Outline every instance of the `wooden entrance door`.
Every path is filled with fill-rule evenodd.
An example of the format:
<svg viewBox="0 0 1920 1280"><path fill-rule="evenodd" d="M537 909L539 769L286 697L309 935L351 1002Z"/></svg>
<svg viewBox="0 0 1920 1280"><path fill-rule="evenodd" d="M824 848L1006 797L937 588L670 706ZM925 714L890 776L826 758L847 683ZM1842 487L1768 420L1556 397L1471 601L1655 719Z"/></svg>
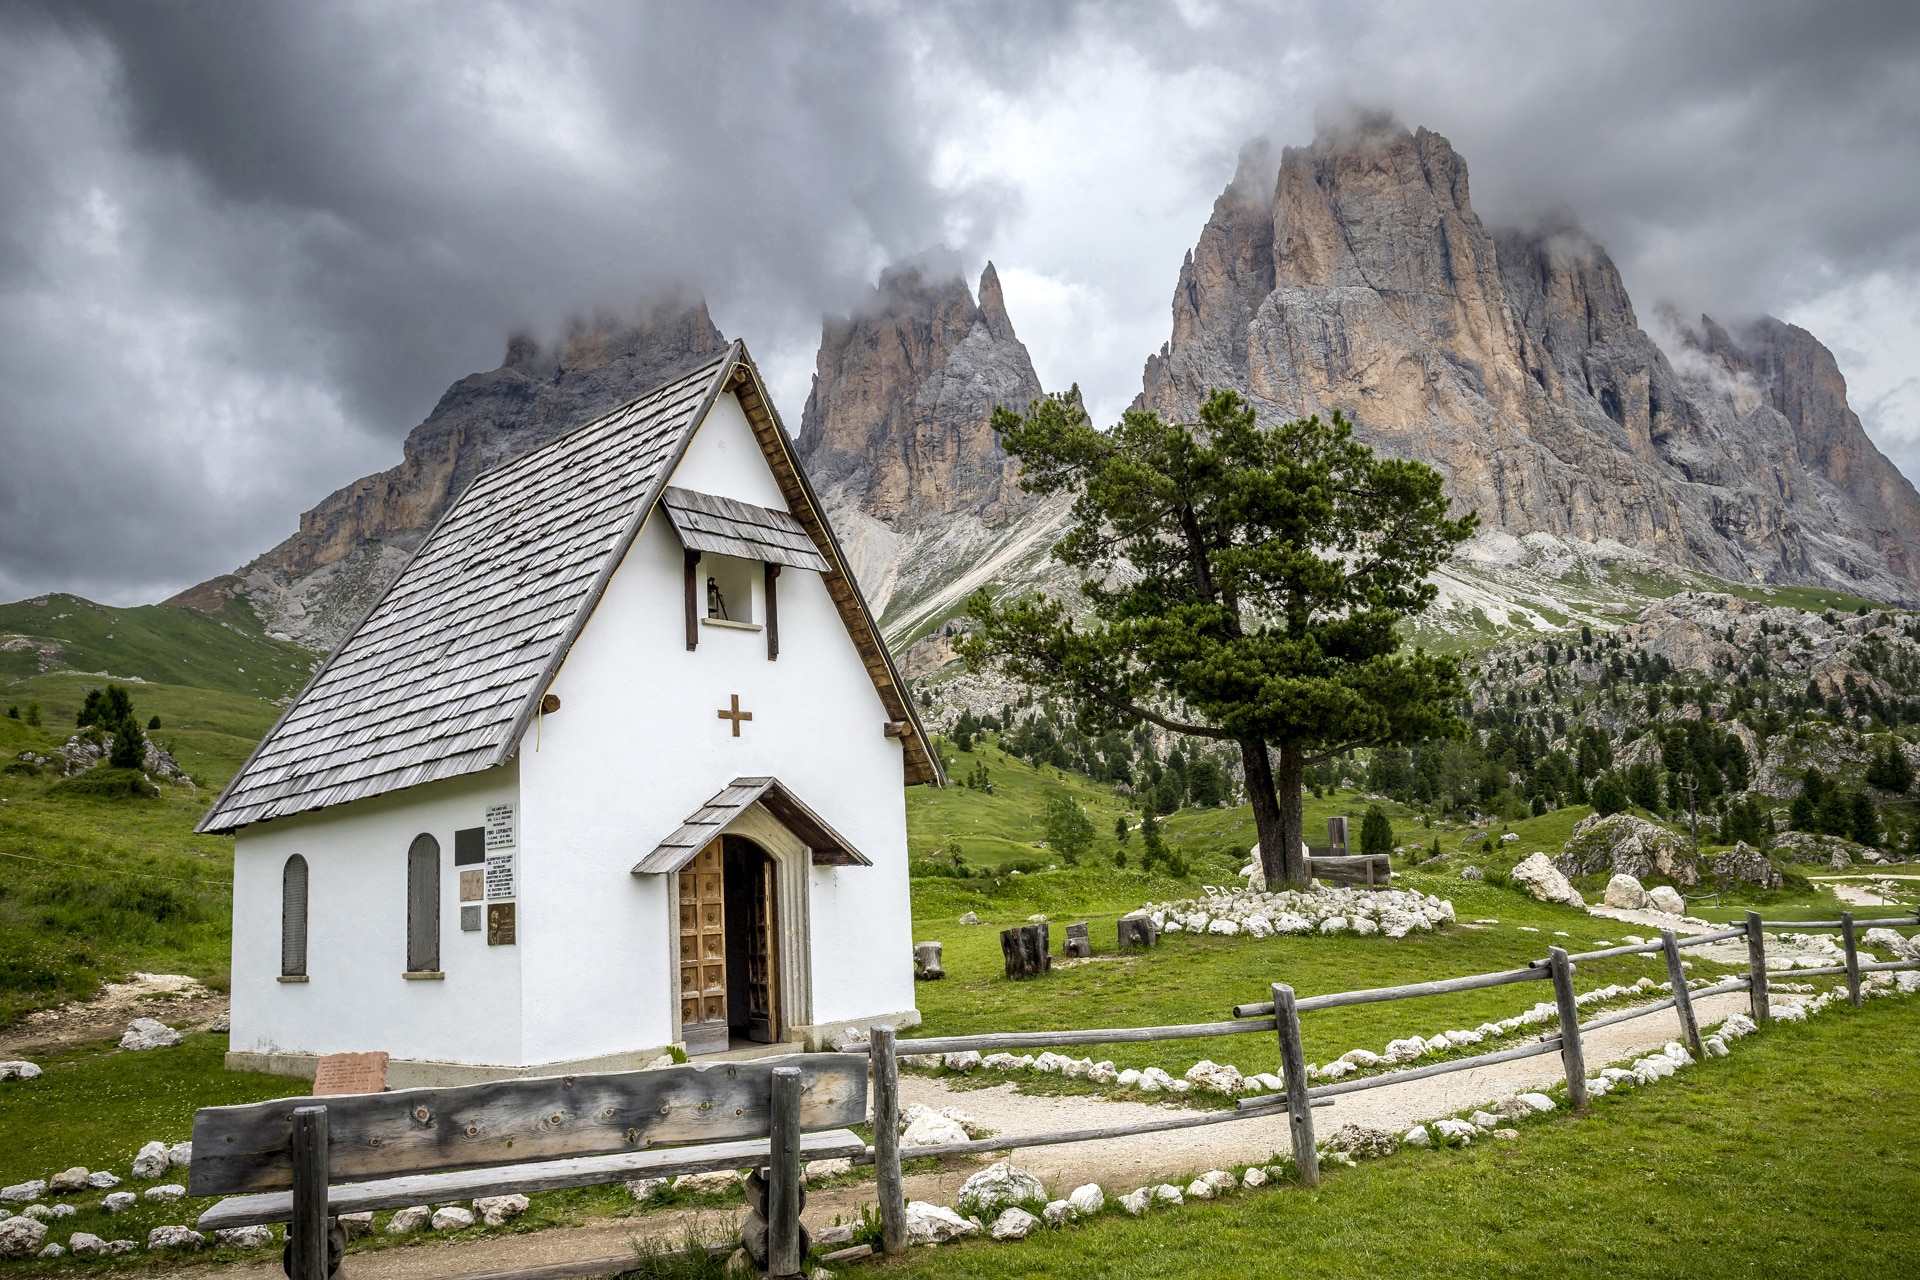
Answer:
<svg viewBox="0 0 1920 1280"><path fill-rule="evenodd" d="M777 864L757 843L743 837L726 836L724 842L727 893L729 1016L735 1035L760 1043L773 1043L779 1037L777 917Z"/></svg>
<svg viewBox="0 0 1920 1280"><path fill-rule="evenodd" d="M725 876L721 841L715 840L679 873L681 1019L683 1040L689 1055L725 1051L729 1042L727 993Z"/></svg>

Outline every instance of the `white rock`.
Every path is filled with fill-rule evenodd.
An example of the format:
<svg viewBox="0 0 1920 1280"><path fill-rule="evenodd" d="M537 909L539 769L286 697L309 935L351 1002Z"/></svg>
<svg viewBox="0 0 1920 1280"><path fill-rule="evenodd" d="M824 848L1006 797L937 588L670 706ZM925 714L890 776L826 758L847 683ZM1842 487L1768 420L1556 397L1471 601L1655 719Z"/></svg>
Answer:
<svg viewBox="0 0 1920 1280"><path fill-rule="evenodd" d="M137 1154L132 1164L132 1176L137 1179L150 1180L164 1176L170 1167L169 1149L165 1143L156 1141L146 1143Z"/></svg>
<svg viewBox="0 0 1920 1280"><path fill-rule="evenodd" d="M521 1216L529 1209L530 1202L527 1196L516 1193L479 1198L473 1201L473 1208L486 1226L499 1226L510 1220Z"/></svg>
<svg viewBox="0 0 1920 1280"><path fill-rule="evenodd" d="M1223 936L1234 936L1240 932L1240 927L1233 920L1217 918L1209 922L1208 933Z"/></svg>
<svg viewBox="0 0 1920 1280"><path fill-rule="evenodd" d="M906 1226L909 1245L940 1244L977 1234L982 1230L980 1224L961 1216L952 1209L919 1201L909 1201L906 1212Z"/></svg>
<svg viewBox="0 0 1920 1280"><path fill-rule="evenodd" d="M1543 1113L1550 1112L1556 1109L1556 1103L1547 1095L1535 1092L1530 1092L1517 1095L1517 1100L1531 1108L1534 1112Z"/></svg>
<svg viewBox="0 0 1920 1280"><path fill-rule="evenodd" d="M961 1213L988 1219L1006 1208L1029 1203L1044 1204L1048 1198L1040 1180L1003 1160L995 1163L968 1178L962 1185L956 1198L956 1206Z"/></svg>
<svg viewBox="0 0 1920 1280"><path fill-rule="evenodd" d="M47 1182L41 1178L0 1188L0 1202L9 1203L22 1203L36 1200L47 1194L48 1190Z"/></svg>
<svg viewBox="0 0 1920 1280"><path fill-rule="evenodd" d="M190 1169L192 1156L192 1142L174 1143L168 1150L168 1160L171 1168L186 1170Z"/></svg>
<svg viewBox="0 0 1920 1280"><path fill-rule="evenodd" d="M980 1054L973 1049L945 1054L943 1062L946 1069L961 1072L969 1072L980 1066L982 1059Z"/></svg>
<svg viewBox="0 0 1920 1280"><path fill-rule="evenodd" d="M1421 1125L1417 1125L1402 1135L1401 1141L1403 1146L1423 1148L1432 1146L1432 1139L1426 1127Z"/></svg>
<svg viewBox="0 0 1920 1280"><path fill-rule="evenodd" d="M1770 1000L1768 1006L1775 1021L1792 1022L1805 1022L1807 1015L1807 1010L1805 1004L1795 1001L1780 1001Z"/></svg>
<svg viewBox="0 0 1920 1280"><path fill-rule="evenodd" d="M1144 1213L1153 1200L1153 1194L1150 1188L1140 1188L1120 1198L1121 1207L1130 1215L1137 1216Z"/></svg>
<svg viewBox="0 0 1920 1280"><path fill-rule="evenodd" d="M1694 1065L1695 1060L1684 1046L1676 1042L1669 1042L1664 1048L1662 1052L1674 1063L1676 1067Z"/></svg>
<svg viewBox="0 0 1920 1280"><path fill-rule="evenodd" d="M1191 1066L1185 1074L1185 1080L1198 1088L1227 1096L1237 1096L1242 1090L1242 1077L1238 1069L1230 1065L1218 1064L1203 1058Z"/></svg>
<svg viewBox="0 0 1920 1280"><path fill-rule="evenodd" d="M1347 1062L1357 1068L1369 1068L1381 1065L1383 1060L1380 1056L1366 1049L1352 1049L1341 1055L1341 1060Z"/></svg>
<svg viewBox="0 0 1920 1280"><path fill-rule="evenodd" d="M1196 1179L1185 1188L1185 1197L1197 1200L1211 1200L1215 1194L1214 1188L1203 1179Z"/></svg>
<svg viewBox="0 0 1920 1280"><path fill-rule="evenodd" d="M1003 1241L1024 1239L1040 1226L1040 1219L1023 1209L1014 1206L1005 1210L995 1218L989 1231L993 1239Z"/></svg>
<svg viewBox="0 0 1920 1280"><path fill-rule="evenodd" d="M99 1190L107 1190L120 1185L122 1179L110 1172L102 1170L90 1172L86 1181L89 1188Z"/></svg>
<svg viewBox="0 0 1920 1280"><path fill-rule="evenodd" d="M37 1064L23 1060L0 1061L0 1081L9 1080L32 1080L40 1077L43 1071Z"/></svg>
<svg viewBox="0 0 1920 1280"><path fill-rule="evenodd" d="M1740 1038L1755 1031L1756 1026L1750 1017L1742 1012L1729 1015L1721 1024L1717 1033L1719 1038L1724 1042Z"/></svg>
<svg viewBox="0 0 1920 1280"><path fill-rule="evenodd" d="M721 1194L730 1191L741 1182L741 1173L736 1170L722 1170L709 1172L676 1176L672 1185L673 1191L697 1194Z"/></svg>
<svg viewBox="0 0 1920 1280"><path fill-rule="evenodd" d="M1457 1141L1464 1145L1470 1143L1475 1133L1475 1128L1471 1123L1457 1119L1447 1118L1433 1122L1433 1130L1445 1138Z"/></svg>
<svg viewBox="0 0 1920 1280"><path fill-rule="evenodd" d="M139 1247L136 1241L128 1239L116 1239L107 1242L100 1252L104 1256L117 1256L130 1254L136 1251Z"/></svg>
<svg viewBox="0 0 1920 1280"><path fill-rule="evenodd" d="M1216 1193L1225 1193L1239 1189L1239 1182L1232 1173L1222 1170L1212 1170L1202 1175L1200 1180L1206 1183L1214 1189Z"/></svg>
<svg viewBox="0 0 1920 1280"><path fill-rule="evenodd" d="M177 1046L183 1039L181 1033L153 1019L138 1018L131 1021L118 1046L123 1050L140 1051Z"/></svg>
<svg viewBox="0 0 1920 1280"><path fill-rule="evenodd" d="M1484 1037L1479 1033L1465 1030L1450 1030L1444 1033L1448 1043L1456 1047L1462 1047L1474 1045L1481 1043Z"/></svg>
<svg viewBox="0 0 1920 1280"><path fill-rule="evenodd" d="M1047 1225L1055 1227L1062 1226L1076 1216L1069 1202L1065 1200L1056 1200L1048 1203L1042 1213L1042 1219Z"/></svg>
<svg viewBox="0 0 1920 1280"><path fill-rule="evenodd" d="M1499 1126L1499 1118L1483 1110L1477 1110L1469 1117L1470 1121L1478 1130L1489 1131Z"/></svg>
<svg viewBox="0 0 1920 1280"><path fill-rule="evenodd" d="M197 1250L204 1246L205 1240L199 1233L180 1225L163 1225L152 1229L148 1235L146 1247L149 1251L184 1248Z"/></svg>
<svg viewBox="0 0 1920 1280"><path fill-rule="evenodd" d="M21 1216L0 1221L0 1257L29 1257L38 1252L44 1245L47 1229L38 1219Z"/></svg>
<svg viewBox="0 0 1920 1280"><path fill-rule="evenodd" d="M1646 891L1639 880L1632 875L1617 873L1610 878L1604 893L1604 901L1607 906L1619 909L1630 910L1642 909L1646 902Z"/></svg>
<svg viewBox="0 0 1920 1280"><path fill-rule="evenodd" d="M1112 1061L1103 1061L1093 1065L1087 1072L1087 1078L1095 1083L1103 1085L1114 1085L1118 1080L1120 1074Z"/></svg>
<svg viewBox="0 0 1920 1280"><path fill-rule="evenodd" d="M1284 1081L1280 1076L1270 1072L1264 1072L1255 1077L1268 1092L1277 1092L1284 1091L1285 1086Z"/></svg>
<svg viewBox="0 0 1920 1280"><path fill-rule="evenodd" d="M373 1225L373 1213L369 1211L336 1215L336 1221L343 1229L348 1239L354 1239L371 1234Z"/></svg>
<svg viewBox="0 0 1920 1280"><path fill-rule="evenodd" d="M644 1203L658 1195L667 1188L670 1182L670 1178L660 1177L628 1180L624 1184L632 1199L638 1203Z"/></svg>
<svg viewBox="0 0 1920 1280"><path fill-rule="evenodd" d="M74 1256L87 1256L102 1253L107 1242L99 1236L83 1232L76 1232L69 1237L68 1248Z"/></svg>
<svg viewBox="0 0 1920 1280"><path fill-rule="evenodd" d="M837 1031L829 1039L829 1044L837 1051L856 1050L869 1044L869 1033L861 1028L850 1026Z"/></svg>
<svg viewBox="0 0 1920 1280"><path fill-rule="evenodd" d="M1523 889L1538 900L1561 903L1576 907L1584 907L1584 901L1565 876L1547 858L1543 852L1535 852L1513 868L1509 875L1510 882Z"/></svg>
<svg viewBox="0 0 1920 1280"><path fill-rule="evenodd" d="M391 1235L407 1234L423 1229L432 1218L432 1210L426 1206L412 1206L396 1211L385 1228L385 1233Z"/></svg>
<svg viewBox="0 0 1920 1280"><path fill-rule="evenodd" d="M963 925L978 925L980 921L976 913L972 911L968 911L959 919L959 923Z"/></svg>
<svg viewBox="0 0 1920 1280"><path fill-rule="evenodd" d="M1090 1216L1101 1212L1106 1202L1106 1197L1102 1188L1096 1183L1089 1183L1076 1188L1069 1195L1068 1202L1079 1216Z"/></svg>
<svg viewBox="0 0 1920 1280"><path fill-rule="evenodd" d="M1142 1072L1130 1068L1119 1072L1115 1082L1121 1088L1132 1088L1138 1085L1142 1078Z"/></svg>
<svg viewBox="0 0 1920 1280"><path fill-rule="evenodd" d="M1603 1096L1610 1092L1613 1086L1611 1082L1603 1077L1596 1077L1585 1081L1589 1095L1594 1097Z"/></svg>
<svg viewBox="0 0 1920 1280"><path fill-rule="evenodd" d="M1189 1091L1193 1086L1187 1081L1183 1079L1171 1079L1167 1086L1167 1090L1177 1093L1184 1093Z"/></svg>
<svg viewBox="0 0 1920 1280"><path fill-rule="evenodd" d="M1257 1166L1248 1169L1243 1178L1243 1185L1249 1188L1256 1188L1264 1185L1269 1181L1268 1176L1263 1168Z"/></svg>
<svg viewBox="0 0 1920 1280"><path fill-rule="evenodd" d="M1346 931L1348 924L1347 918L1343 916L1332 916L1320 921L1319 932L1325 935L1333 935Z"/></svg>
<svg viewBox="0 0 1920 1280"><path fill-rule="evenodd" d="M47 1211L49 1220L76 1216L78 1211L72 1203L60 1203L52 1206Z"/></svg>
<svg viewBox="0 0 1920 1280"><path fill-rule="evenodd" d="M1162 1183L1153 1189L1154 1200L1174 1205L1184 1204L1184 1197L1180 1188L1171 1184Z"/></svg>
<svg viewBox="0 0 1920 1280"><path fill-rule="evenodd" d="M64 1255L65 1249L59 1243L50 1243L43 1247L36 1256L42 1258L56 1258Z"/></svg>
<svg viewBox="0 0 1920 1280"><path fill-rule="evenodd" d="M475 1217L472 1211L458 1206L446 1206L433 1211L430 1219L433 1230L438 1231L462 1230L474 1225Z"/></svg>
<svg viewBox="0 0 1920 1280"><path fill-rule="evenodd" d="M180 1184L161 1184L144 1189L141 1197L149 1201L166 1202L177 1201L183 1198L185 1194L185 1187Z"/></svg>
<svg viewBox="0 0 1920 1280"><path fill-rule="evenodd" d="M109 1194L103 1199L103 1208L110 1213L116 1213L132 1207L137 1203L137 1198L134 1193L126 1191L116 1191Z"/></svg>
<svg viewBox="0 0 1920 1280"><path fill-rule="evenodd" d="M271 1228L264 1225L251 1225L240 1227L216 1230L213 1241L215 1246L248 1249L269 1247L274 1243L274 1236Z"/></svg>
<svg viewBox="0 0 1920 1280"><path fill-rule="evenodd" d="M1649 908L1660 913L1679 916L1684 915L1686 909L1684 900L1676 890L1669 886L1657 886L1648 892L1647 903Z"/></svg>
<svg viewBox="0 0 1920 1280"><path fill-rule="evenodd" d="M965 1128L949 1117L928 1109L911 1122L901 1136L901 1145L906 1146L934 1146L969 1141L969 1136Z"/></svg>
<svg viewBox="0 0 1920 1280"><path fill-rule="evenodd" d="M1049 1074L1060 1073L1072 1060L1063 1055L1049 1051L1041 1053L1034 1061L1033 1069L1042 1073Z"/></svg>
<svg viewBox="0 0 1920 1280"><path fill-rule="evenodd" d="M54 1175L48 1182L48 1189L51 1193L60 1194L88 1189L90 1172L85 1166L74 1166Z"/></svg>
<svg viewBox="0 0 1920 1280"><path fill-rule="evenodd" d="M836 1158L811 1161L805 1165L805 1179L811 1183L822 1182L852 1173L852 1162L850 1158Z"/></svg>
<svg viewBox="0 0 1920 1280"><path fill-rule="evenodd" d="M1722 1039L1718 1036L1708 1036L1703 1039L1702 1046L1709 1057L1722 1058L1728 1057L1730 1052Z"/></svg>
<svg viewBox="0 0 1920 1280"><path fill-rule="evenodd" d="M1337 1080L1356 1069L1351 1063L1344 1060L1336 1060L1318 1068L1317 1074L1329 1080ZM1314 1070L1309 1069L1309 1076L1316 1074Z"/></svg>
<svg viewBox="0 0 1920 1280"><path fill-rule="evenodd" d="M1141 1072L1137 1087L1143 1092L1155 1092L1167 1090L1173 1082L1172 1077L1162 1069L1155 1067L1150 1067Z"/></svg>

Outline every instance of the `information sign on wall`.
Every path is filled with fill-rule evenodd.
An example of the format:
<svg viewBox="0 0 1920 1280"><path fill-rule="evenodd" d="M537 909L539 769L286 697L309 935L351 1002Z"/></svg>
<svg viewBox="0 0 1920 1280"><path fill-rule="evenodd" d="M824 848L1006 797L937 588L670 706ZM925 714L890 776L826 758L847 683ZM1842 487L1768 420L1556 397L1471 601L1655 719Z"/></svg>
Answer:
<svg viewBox="0 0 1920 1280"><path fill-rule="evenodd" d="M485 832L485 844L488 851L513 848L517 843L514 804L491 805L486 809Z"/></svg>
<svg viewBox="0 0 1920 1280"><path fill-rule="evenodd" d="M512 853L490 855L486 862L485 880L486 898L491 901L516 897L516 855Z"/></svg>

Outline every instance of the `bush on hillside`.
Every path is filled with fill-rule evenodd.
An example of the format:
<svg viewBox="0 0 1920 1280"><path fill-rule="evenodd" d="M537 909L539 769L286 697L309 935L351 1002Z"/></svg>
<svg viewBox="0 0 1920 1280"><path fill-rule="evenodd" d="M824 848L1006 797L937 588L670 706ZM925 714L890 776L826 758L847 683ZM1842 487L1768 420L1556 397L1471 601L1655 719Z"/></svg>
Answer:
<svg viewBox="0 0 1920 1280"><path fill-rule="evenodd" d="M96 767L73 777L60 780L49 785L47 793L105 799L151 799L160 796L160 790L137 769L106 765Z"/></svg>

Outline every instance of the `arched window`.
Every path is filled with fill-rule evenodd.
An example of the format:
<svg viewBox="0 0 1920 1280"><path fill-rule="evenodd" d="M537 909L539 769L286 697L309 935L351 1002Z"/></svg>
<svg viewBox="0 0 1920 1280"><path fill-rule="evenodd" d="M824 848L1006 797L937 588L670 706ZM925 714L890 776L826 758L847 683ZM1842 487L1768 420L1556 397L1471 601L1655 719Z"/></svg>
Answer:
<svg viewBox="0 0 1920 1280"><path fill-rule="evenodd" d="M414 973L437 973L440 969L440 846L431 834L421 834L412 842L408 854L408 935L407 970Z"/></svg>
<svg viewBox="0 0 1920 1280"><path fill-rule="evenodd" d="M306 976L309 869L303 856L296 854L288 858L283 869L282 934L282 977L302 977Z"/></svg>

